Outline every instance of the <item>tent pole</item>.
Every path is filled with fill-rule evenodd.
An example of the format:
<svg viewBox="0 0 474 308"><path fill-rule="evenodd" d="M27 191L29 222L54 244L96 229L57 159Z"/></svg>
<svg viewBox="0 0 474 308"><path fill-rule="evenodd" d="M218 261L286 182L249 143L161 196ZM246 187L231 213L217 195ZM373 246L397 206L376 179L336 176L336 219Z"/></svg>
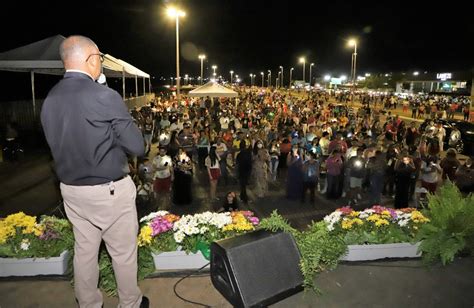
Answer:
<svg viewBox="0 0 474 308"><path fill-rule="evenodd" d="M136 97L138 97L138 77L139 76L135 75L135 83Z"/></svg>
<svg viewBox="0 0 474 308"><path fill-rule="evenodd" d="M151 82L151 78L148 78L149 82L149 94L153 93L152 92Z"/></svg>
<svg viewBox="0 0 474 308"><path fill-rule="evenodd" d="M33 117L36 121L36 109L35 92L35 78L34 71L31 71L30 73L31 83L32 97L33 113Z"/></svg>
<svg viewBox="0 0 474 308"><path fill-rule="evenodd" d="M145 81L145 77L143 77L143 93L144 97L146 94Z"/></svg>
<svg viewBox="0 0 474 308"><path fill-rule="evenodd" d="M122 93L124 101L126 97L125 94L125 72L126 71L122 70Z"/></svg>

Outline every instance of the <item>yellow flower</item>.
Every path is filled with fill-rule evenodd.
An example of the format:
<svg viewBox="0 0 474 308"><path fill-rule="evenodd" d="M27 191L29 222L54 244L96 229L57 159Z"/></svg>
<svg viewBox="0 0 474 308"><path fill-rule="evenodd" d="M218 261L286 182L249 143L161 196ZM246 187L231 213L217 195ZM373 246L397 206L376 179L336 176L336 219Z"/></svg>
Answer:
<svg viewBox="0 0 474 308"><path fill-rule="evenodd" d="M152 238L152 228L148 225L141 227L140 233L138 239L138 244L140 247L151 244Z"/></svg>
<svg viewBox="0 0 474 308"><path fill-rule="evenodd" d="M416 210L415 210L411 212L411 219L416 223L425 223L430 221L429 219L425 217L422 213Z"/></svg>
<svg viewBox="0 0 474 308"><path fill-rule="evenodd" d="M385 219L380 219L376 221L375 224L378 228L379 227L383 225L389 225L389 221Z"/></svg>
<svg viewBox="0 0 474 308"><path fill-rule="evenodd" d="M371 215L365 220L375 222L379 220L380 218L381 217L377 214L373 214Z"/></svg>
<svg viewBox="0 0 474 308"><path fill-rule="evenodd" d="M344 219L343 220L341 225L343 229L351 229L354 223L354 220Z"/></svg>
<svg viewBox="0 0 474 308"><path fill-rule="evenodd" d="M361 219L357 218L353 219L353 222L358 225L363 225L364 223Z"/></svg>
<svg viewBox="0 0 474 308"><path fill-rule="evenodd" d="M245 216L242 213L238 212L234 212L232 215L232 223L227 225L222 228L223 231L245 231L254 230L254 228L253 224L249 222Z"/></svg>
<svg viewBox="0 0 474 308"><path fill-rule="evenodd" d="M354 217L358 217L360 213L359 211L352 211L349 216Z"/></svg>

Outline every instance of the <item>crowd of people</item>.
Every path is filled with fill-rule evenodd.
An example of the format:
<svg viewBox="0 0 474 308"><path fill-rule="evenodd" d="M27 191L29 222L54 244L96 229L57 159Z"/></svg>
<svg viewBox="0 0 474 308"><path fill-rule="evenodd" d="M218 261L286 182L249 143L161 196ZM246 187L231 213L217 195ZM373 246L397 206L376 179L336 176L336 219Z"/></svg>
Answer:
<svg viewBox="0 0 474 308"><path fill-rule="evenodd" d="M474 189L474 176L471 158L462 165L455 150L444 145L448 137L445 130L436 120L452 109L453 104L465 105L465 100L449 101L443 97L420 97L408 98L410 107L425 105L436 106L428 115L432 122L422 131L416 121L404 121L386 107L401 104L404 108L406 99L399 99L389 95L376 97L369 94L357 94L354 99L363 105L359 108L352 108L347 102L347 97L333 91L316 91L308 93L290 93L286 91L243 87L237 89L239 97L230 99L192 98L184 96L179 103L173 96L158 96L150 105L131 111L135 121L142 130L148 152L155 143L159 148L159 154L153 158L139 159L137 168L131 160L131 170L137 170L137 181L151 183L154 198L163 200L158 206L168 207L170 199L175 204L188 204L192 202L192 181L198 172L207 174L210 200L218 200L218 189L236 180L240 187L239 200L244 203L251 202L246 189L250 184L257 199L267 196L269 183L276 182L285 183L287 198L306 202L308 192L310 202L314 202L316 191L331 199L346 198L349 204L358 204L366 193L370 204L380 204L392 198L396 208L407 207L417 191L434 193L445 178L454 181L462 191L468 192ZM446 156L442 160L440 154L447 150Z"/></svg>

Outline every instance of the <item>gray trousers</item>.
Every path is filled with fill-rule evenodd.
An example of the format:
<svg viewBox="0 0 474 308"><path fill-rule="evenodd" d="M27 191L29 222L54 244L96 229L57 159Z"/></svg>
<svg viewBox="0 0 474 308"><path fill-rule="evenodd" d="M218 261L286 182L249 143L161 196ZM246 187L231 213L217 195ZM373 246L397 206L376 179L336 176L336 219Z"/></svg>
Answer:
<svg viewBox="0 0 474 308"><path fill-rule="evenodd" d="M73 226L75 240L74 253L74 274L75 294L80 306L90 308L101 307L103 303L102 293L98 287L99 272L98 261L99 247L103 239L111 257L118 289L119 301L119 307L135 308L140 306L142 295L137 282L137 243L138 225L135 201L136 195L136 188L131 178L129 176L119 181L106 184L90 186L74 186L61 183L60 186L66 213ZM110 192L113 187L114 193Z"/></svg>

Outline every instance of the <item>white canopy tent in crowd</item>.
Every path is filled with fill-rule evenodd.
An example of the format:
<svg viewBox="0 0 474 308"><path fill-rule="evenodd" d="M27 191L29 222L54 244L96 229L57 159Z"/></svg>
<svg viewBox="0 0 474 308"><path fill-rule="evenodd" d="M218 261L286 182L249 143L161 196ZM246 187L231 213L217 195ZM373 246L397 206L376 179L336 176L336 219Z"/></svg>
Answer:
<svg viewBox="0 0 474 308"><path fill-rule="evenodd" d="M211 81L189 92L188 96L195 97L237 97L238 93L217 83Z"/></svg>
<svg viewBox="0 0 474 308"><path fill-rule="evenodd" d="M64 74L64 67L59 54L59 46L66 38L61 35L57 35L17 48L1 53L0 54L0 70L6 71L25 72L30 72L31 78L31 83L33 110L36 110L35 87L35 73L55 75L60 75ZM138 69L125 61L116 58L106 53L104 61L102 65L104 75L108 77L122 78L122 94L125 99L125 78L135 78L135 87L137 97L138 95L138 77L143 77L143 93L145 93L145 79L149 78L149 90L151 93L151 88L150 75Z"/></svg>

